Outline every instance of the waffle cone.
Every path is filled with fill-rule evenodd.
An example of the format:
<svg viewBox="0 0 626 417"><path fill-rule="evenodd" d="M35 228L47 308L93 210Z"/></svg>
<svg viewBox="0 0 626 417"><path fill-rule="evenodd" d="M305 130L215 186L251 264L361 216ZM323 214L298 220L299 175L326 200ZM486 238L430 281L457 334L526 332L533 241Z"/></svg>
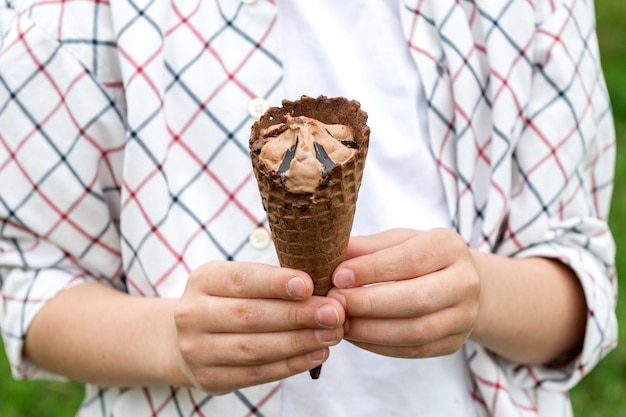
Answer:
<svg viewBox="0 0 626 417"><path fill-rule="evenodd" d="M281 266L297 269L306 272L314 279L314 295L326 295L331 287L331 275L335 268L344 258L350 235L368 146L369 130L366 124L367 114L361 110L358 102L340 98L329 98L321 96L316 99L304 96L295 102L284 100L281 107L272 107L253 125L250 144L253 167ZM262 147L268 141L260 135L263 130L275 124L285 123L285 114L296 116L306 116L328 124L343 124L351 127L358 146L356 154L345 163L334 167L323 187L310 194L294 194L287 191L277 173L267 168L259 156Z"/></svg>
<svg viewBox="0 0 626 417"><path fill-rule="evenodd" d="M250 149L253 167L281 266L301 270L309 274L314 282L314 295L326 295L332 286L331 276L334 270L344 259L350 237L369 141L370 130L367 124L367 114L361 110L358 102L342 98L329 98L322 96L315 98L303 96L299 101L282 101L282 107L272 107L252 126ZM272 125L284 123L286 114L296 117L306 116L327 124L343 124L351 127L357 146L356 154L344 163L335 165L330 172L327 181L314 192L307 194L296 194L288 192L277 172L267 168L260 157L261 149L268 139L262 137L262 132Z"/></svg>

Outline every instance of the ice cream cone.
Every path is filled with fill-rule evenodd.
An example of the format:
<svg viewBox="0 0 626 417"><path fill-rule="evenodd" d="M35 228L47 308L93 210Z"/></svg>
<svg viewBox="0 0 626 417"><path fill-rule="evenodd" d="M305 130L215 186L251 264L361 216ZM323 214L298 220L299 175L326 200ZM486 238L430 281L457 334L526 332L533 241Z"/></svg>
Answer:
<svg viewBox="0 0 626 417"><path fill-rule="evenodd" d="M360 103L343 98L330 98L323 96L316 98L303 96L300 100L292 101L283 100L282 107L271 107L252 127L250 142L250 151L255 174L277 253L281 266L301 270L309 274L314 280L314 295L326 295L332 286L331 276L334 270L344 259L349 240L368 147L370 130L367 124L367 114L360 108ZM322 181L313 189L307 192L290 190L284 173L270 167L261 156L261 151L265 144L274 138L266 134L274 125L286 124L287 118L304 116L329 125L344 125L351 128L353 140L347 146L355 150L349 159L341 163L326 165ZM311 377L318 378L320 369L311 370Z"/></svg>

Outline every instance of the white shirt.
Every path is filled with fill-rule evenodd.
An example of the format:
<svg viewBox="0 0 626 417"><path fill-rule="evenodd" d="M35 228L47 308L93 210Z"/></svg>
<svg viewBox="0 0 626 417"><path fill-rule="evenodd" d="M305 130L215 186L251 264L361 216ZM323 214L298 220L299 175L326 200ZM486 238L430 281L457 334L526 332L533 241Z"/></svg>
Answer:
<svg viewBox="0 0 626 417"><path fill-rule="evenodd" d="M371 234L398 227L428 230L433 227L447 227L451 225L440 175L430 148L426 112L427 104L417 68L411 57L402 31L397 1L278 0L278 19L285 74L284 83L286 99L297 99L303 94L311 96L343 96L359 101L366 112L371 130L370 144L352 234ZM331 356L323 367L321 379L313 382L306 373L284 380L282 416L379 416L381 408L390 416L413 416L428 417L451 416L476 416L468 382L467 367L462 350L450 356L417 360L383 357L358 348L346 341L331 349ZM334 19L326 19L331 12Z"/></svg>

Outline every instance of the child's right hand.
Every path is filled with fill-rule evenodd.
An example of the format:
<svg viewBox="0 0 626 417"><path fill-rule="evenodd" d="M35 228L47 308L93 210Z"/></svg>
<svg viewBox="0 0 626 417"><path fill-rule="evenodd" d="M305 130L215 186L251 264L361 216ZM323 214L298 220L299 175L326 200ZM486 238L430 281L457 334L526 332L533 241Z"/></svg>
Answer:
<svg viewBox="0 0 626 417"><path fill-rule="evenodd" d="M282 379L318 366L328 358L329 346L336 345L343 338L344 309L338 301L331 298L312 296L313 286L311 278L303 272L261 264L234 262L209 262L191 273L184 293L175 310L175 322L178 335L179 360L181 373L191 386L216 394L226 393L244 387Z"/></svg>

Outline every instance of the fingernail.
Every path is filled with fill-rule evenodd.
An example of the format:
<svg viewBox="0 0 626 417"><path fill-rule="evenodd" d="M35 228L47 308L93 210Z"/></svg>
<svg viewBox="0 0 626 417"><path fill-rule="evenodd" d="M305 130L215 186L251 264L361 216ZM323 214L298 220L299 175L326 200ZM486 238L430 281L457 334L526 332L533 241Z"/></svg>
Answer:
<svg viewBox="0 0 626 417"><path fill-rule="evenodd" d="M323 361L325 358L326 354L326 350L325 349L321 349L309 353L308 355L311 360L317 362Z"/></svg>
<svg viewBox="0 0 626 417"><path fill-rule="evenodd" d="M306 285L301 277L295 277L290 279L287 283L287 291L290 296L294 298L303 298L306 293Z"/></svg>
<svg viewBox="0 0 626 417"><path fill-rule="evenodd" d="M319 329L315 330L315 334L317 338L320 342L331 342L337 340L338 336L338 331L335 327L335 329Z"/></svg>
<svg viewBox="0 0 626 417"><path fill-rule="evenodd" d="M328 295L328 297L333 298L340 302L344 308L344 309L347 307L346 300L345 296L339 291L335 290L331 290L331 291Z"/></svg>
<svg viewBox="0 0 626 417"><path fill-rule="evenodd" d="M355 282L355 276L353 271L349 269L342 268L335 272L333 279L334 285L339 288L348 288L354 286Z"/></svg>
<svg viewBox="0 0 626 417"><path fill-rule="evenodd" d="M329 304L322 305L317 311L316 316L319 325L323 326L332 327L336 327L339 322L339 314L335 308L335 307Z"/></svg>

